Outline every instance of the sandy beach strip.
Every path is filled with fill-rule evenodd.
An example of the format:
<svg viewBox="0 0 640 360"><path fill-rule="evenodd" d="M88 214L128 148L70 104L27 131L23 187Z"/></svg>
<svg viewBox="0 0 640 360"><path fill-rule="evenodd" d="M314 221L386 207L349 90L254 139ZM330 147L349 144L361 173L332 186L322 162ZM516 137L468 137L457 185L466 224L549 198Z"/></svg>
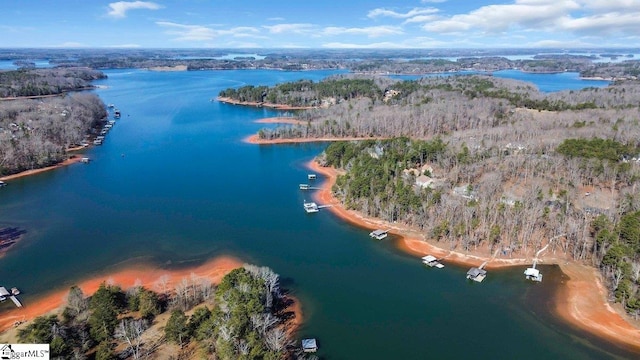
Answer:
<svg viewBox="0 0 640 360"><path fill-rule="evenodd" d="M595 268L563 259L544 258L544 264L558 264L563 272L570 278L560 289L555 300L557 314L568 323L577 328L588 332L598 337L603 338L631 351L640 351L640 330L625 319L626 314L617 312L607 301L607 292L603 284L601 276ZM381 220L368 218L356 211L348 210L333 196L331 189L340 173L334 168L321 166L313 160L306 165L313 171L324 175L328 178L321 186L321 190L315 193L314 200L323 205L330 204L329 210L345 221L367 229L390 229L390 233L401 237L397 244L399 249L416 256L432 255L460 265L477 266L488 260L487 269L531 264L531 259L492 259L484 254L467 254L444 249L423 240L423 235L414 230L397 226Z"/></svg>
<svg viewBox="0 0 640 360"><path fill-rule="evenodd" d="M6 181L33 175L52 170L73 164L81 161L83 157L79 155L75 155L66 160L55 165L50 166L42 168L35 169L29 170L14 174L5 176L0 178L1 181Z"/></svg>
<svg viewBox="0 0 640 360"><path fill-rule="evenodd" d="M126 289L138 285L155 291L172 290L183 278L190 279L193 274L199 278L206 278L215 284L219 283L224 276L232 270L242 266L243 262L233 257L227 256L222 256L213 259L197 267L174 270L168 270L145 265L138 266L117 271L113 273L101 275L82 281L77 284L87 296L93 294L103 282L112 283ZM12 327L16 321L27 321L39 316L45 315L58 309L65 304L69 288L54 291L33 302L23 302L23 308L16 308L3 313L0 319L0 333ZM166 278L166 283L162 284L162 277Z"/></svg>

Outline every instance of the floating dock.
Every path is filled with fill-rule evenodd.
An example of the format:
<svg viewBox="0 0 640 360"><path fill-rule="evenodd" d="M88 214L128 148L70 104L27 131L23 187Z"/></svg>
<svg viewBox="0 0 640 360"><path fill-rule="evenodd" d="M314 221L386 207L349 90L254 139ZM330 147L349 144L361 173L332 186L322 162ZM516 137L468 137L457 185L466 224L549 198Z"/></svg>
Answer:
<svg viewBox="0 0 640 360"><path fill-rule="evenodd" d="M477 282L481 282L486 278L487 272L487 271L483 269L485 265L486 266L487 262L485 262L479 267L472 267L467 273L467 274L466 278Z"/></svg>
<svg viewBox="0 0 640 360"><path fill-rule="evenodd" d="M304 210L308 213L315 213L319 211L319 209L318 205L314 202L306 202L306 200L303 204L303 206Z"/></svg>
<svg viewBox="0 0 640 360"><path fill-rule="evenodd" d="M368 235L371 237L378 240L381 240L387 237L388 235L389 230L385 230L377 229L373 231Z"/></svg>
<svg viewBox="0 0 640 360"><path fill-rule="evenodd" d="M302 190L321 190L321 188L319 187L312 187L311 185L307 184L299 184L299 189Z"/></svg>
<svg viewBox="0 0 640 360"><path fill-rule="evenodd" d="M535 268L535 264L534 262L534 267L530 268L527 268L524 273L526 279L531 280L535 282L542 282L543 277L539 270Z"/></svg>
<svg viewBox="0 0 640 360"><path fill-rule="evenodd" d="M22 305L15 295L19 294L19 290L17 288L13 288L11 293L4 287L0 287L0 299L4 300L4 299L8 298L11 299L14 304L18 307L22 307Z"/></svg>
<svg viewBox="0 0 640 360"><path fill-rule="evenodd" d="M316 174L308 174L308 180L316 180L317 177Z"/></svg>
<svg viewBox="0 0 640 360"><path fill-rule="evenodd" d="M421 258L423 263L424 264L430 267L443 268L444 268L444 265L438 261L438 259L431 255L428 255Z"/></svg>
<svg viewBox="0 0 640 360"><path fill-rule="evenodd" d="M302 347L303 351L308 353L311 352L315 353L318 349L317 342L315 338L310 338L312 339L303 339L302 342Z"/></svg>

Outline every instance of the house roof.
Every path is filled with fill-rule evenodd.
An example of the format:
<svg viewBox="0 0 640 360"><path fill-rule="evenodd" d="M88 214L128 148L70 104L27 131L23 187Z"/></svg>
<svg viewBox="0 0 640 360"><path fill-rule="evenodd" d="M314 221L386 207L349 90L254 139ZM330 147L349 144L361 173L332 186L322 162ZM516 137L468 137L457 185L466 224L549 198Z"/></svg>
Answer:
<svg viewBox="0 0 640 360"><path fill-rule="evenodd" d="M428 184L432 182L433 181L431 177L424 175L420 175L420 176L416 178L416 183L419 184Z"/></svg>

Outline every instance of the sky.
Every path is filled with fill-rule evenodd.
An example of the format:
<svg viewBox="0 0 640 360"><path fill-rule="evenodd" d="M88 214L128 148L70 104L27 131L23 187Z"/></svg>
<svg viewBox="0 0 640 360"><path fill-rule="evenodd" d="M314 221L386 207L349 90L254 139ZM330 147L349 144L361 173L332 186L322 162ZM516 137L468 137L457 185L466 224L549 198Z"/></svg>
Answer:
<svg viewBox="0 0 640 360"><path fill-rule="evenodd" d="M0 0L0 48L28 47L75 48L329 48L555 48L615 47L630 48L640 47L640 0L346 0L164 0L142 1L58 0Z"/></svg>

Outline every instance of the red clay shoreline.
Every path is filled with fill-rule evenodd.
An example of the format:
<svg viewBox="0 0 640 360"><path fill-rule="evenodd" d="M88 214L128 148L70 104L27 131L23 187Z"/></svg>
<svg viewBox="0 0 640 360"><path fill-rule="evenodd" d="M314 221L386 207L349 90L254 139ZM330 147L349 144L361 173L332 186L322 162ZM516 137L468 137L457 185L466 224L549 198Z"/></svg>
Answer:
<svg viewBox="0 0 640 360"><path fill-rule="evenodd" d="M570 279L559 291L555 299L555 312L566 322L579 329L607 340L627 350L640 352L640 330L628 321L607 302L607 292L599 273L595 268L564 259L549 256L542 259L545 264L557 264ZM343 220L360 227L373 230L378 228L391 229L389 232L401 238L395 243L399 249L416 256L433 255L440 258L444 258L446 262L460 265L477 266L488 260L487 269L531 264L531 259L524 258L514 259L494 259L486 254L463 253L443 249L425 241L423 235L413 229L393 224L377 219L368 218L355 211L346 209L333 195L331 191L339 172L333 168L320 166L315 160L307 164L308 168L327 177L320 190L314 194L314 200L322 204L331 204L330 211Z"/></svg>
<svg viewBox="0 0 640 360"><path fill-rule="evenodd" d="M303 143L325 142L346 141L360 141L365 140L386 139L383 137L370 137L366 138L356 137L346 137L338 138L334 137L312 138L298 138L276 139L260 139L258 135L254 134L255 135L250 135L242 139L242 142L251 144L260 145L275 145L280 144Z"/></svg>
<svg viewBox="0 0 640 360"><path fill-rule="evenodd" d="M317 108L312 106L294 106L283 104L268 103L262 102L258 102L240 101L232 99L228 97L221 97L219 96L215 99L220 102L233 105L237 105L255 107L261 107L272 108L278 110L304 110Z"/></svg>
<svg viewBox="0 0 640 360"><path fill-rule="evenodd" d="M76 163L81 161L82 157L83 156L75 155L57 164L47 167L29 170L14 174L1 177L0 178L1 181L6 181L33 175L52 170L56 169Z"/></svg>
<svg viewBox="0 0 640 360"><path fill-rule="evenodd" d="M189 279L193 276L209 279L213 284L218 284L224 276L234 269L241 267L244 262L232 256L219 256L208 261L203 264L193 267L174 269L165 269L152 265L147 264L135 265L111 272L95 276L79 282L78 285L87 296L93 294L103 282L111 283L121 286L124 290L135 286L141 286L156 291L170 291L184 278ZM69 288L61 288L50 292L31 302L25 302L23 308L17 308L4 312L0 320L0 334L13 326L16 321L23 322L59 310L64 305ZM292 301L285 311L292 311L296 316L288 321L289 334L295 333L302 323L303 317L301 303L292 295L287 295L287 299Z"/></svg>
<svg viewBox="0 0 640 360"><path fill-rule="evenodd" d="M260 119L254 121L254 123L263 123L278 124L282 124L299 125L306 124L306 122L293 117L272 117L268 118L264 118Z"/></svg>

